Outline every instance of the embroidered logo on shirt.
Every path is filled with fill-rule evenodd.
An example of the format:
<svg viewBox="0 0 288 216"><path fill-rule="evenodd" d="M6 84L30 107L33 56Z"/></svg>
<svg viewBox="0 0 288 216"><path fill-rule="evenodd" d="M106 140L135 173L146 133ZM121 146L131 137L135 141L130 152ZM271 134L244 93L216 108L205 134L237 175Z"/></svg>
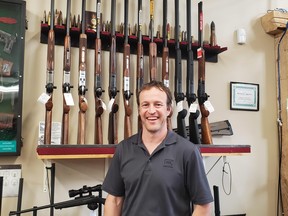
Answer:
<svg viewBox="0 0 288 216"><path fill-rule="evenodd" d="M172 159L164 159L164 163L163 167L172 168L173 168L174 160Z"/></svg>

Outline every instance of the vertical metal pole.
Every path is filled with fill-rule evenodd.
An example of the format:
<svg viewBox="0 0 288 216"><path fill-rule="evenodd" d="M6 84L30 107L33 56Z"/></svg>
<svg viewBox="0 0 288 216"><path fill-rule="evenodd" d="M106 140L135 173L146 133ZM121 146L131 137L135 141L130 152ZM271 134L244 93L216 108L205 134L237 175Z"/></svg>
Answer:
<svg viewBox="0 0 288 216"><path fill-rule="evenodd" d="M3 188L3 176L0 176L0 216L1 216L2 208L2 202Z"/></svg>
<svg viewBox="0 0 288 216"><path fill-rule="evenodd" d="M219 195L219 191L218 186L213 185L215 186L213 186L214 198L214 204L215 216L220 216L220 208Z"/></svg>
<svg viewBox="0 0 288 216"><path fill-rule="evenodd" d="M50 169L51 175L51 187L50 191L51 189L50 205L51 205L50 210L50 216L54 216L54 202L55 186L55 163L52 163L51 170Z"/></svg>
<svg viewBox="0 0 288 216"><path fill-rule="evenodd" d="M98 216L102 216L102 204L103 203L99 202L98 215ZM102 195L102 190L103 189L99 190L98 195L101 201Z"/></svg>
<svg viewBox="0 0 288 216"><path fill-rule="evenodd" d="M17 206L17 212L21 211L22 201L23 187L23 183L24 179L22 178L20 178L19 181L18 197ZM20 214L20 213L16 215L18 216L22 215Z"/></svg>

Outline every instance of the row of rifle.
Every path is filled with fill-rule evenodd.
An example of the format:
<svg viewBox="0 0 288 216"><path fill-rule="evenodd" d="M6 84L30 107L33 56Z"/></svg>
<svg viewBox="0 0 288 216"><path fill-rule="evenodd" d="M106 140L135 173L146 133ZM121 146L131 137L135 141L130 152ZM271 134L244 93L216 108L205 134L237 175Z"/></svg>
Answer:
<svg viewBox="0 0 288 216"><path fill-rule="evenodd" d="M187 138L185 119L187 112L183 107L185 96L189 107L189 139L196 144L200 143L207 144L212 144L211 133L208 118L210 111L208 103L208 96L205 91L205 55L202 38L203 30L203 17L202 2L198 3L198 30L199 49L197 50L198 66L198 86L197 97L194 91L194 75L193 56L191 36L191 0L187 0L187 34L188 46L186 96L182 90L182 82L181 51L179 43L179 0L175 0L175 83L174 94L177 105L177 132L182 136ZM109 100L108 107L109 113L108 140L109 144L118 144L118 139L117 120L116 116L119 109L117 102L117 95L119 91L117 87L116 42L115 26L116 0L111 0L111 33L109 64ZM82 0L81 31L79 42L79 57L78 92L79 100L78 129L77 144L85 144L86 118L86 113L88 106L86 95L87 88L86 84L87 56L87 39L85 21L86 0ZM103 88L101 79L102 75L102 53L100 33L101 24L100 20L101 14L101 0L97 0L96 9L96 23L97 33L95 41L94 91L95 101L95 133L94 144L103 144L103 140L102 121L101 117L105 109L105 105L102 99ZM53 105L54 77L54 49L55 45L54 24L54 0L51 0L51 9L50 28L48 36L46 91L47 98L45 102L46 113L45 118L44 144L51 144L52 109ZM123 61L123 93L125 116L124 139L132 135L132 127L131 122L132 108L130 104L130 100L132 93L130 86L130 46L128 42L128 11L129 0L124 0L124 38ZM66 33L64 45L63 76L63 114L61 144L69 144L69 118L71 91L72 86L70 81L71 71L71 55L70 28L66 28ZM138 0L138 27L137 31L138 41L137 47L136 92L140 89L144 82L144 54L142 40L142 0ZM154 0L150 0L150 19L149 28L150 32L149 55L149 72L150 80L156 80L157 74L157 45L153 39L154 19ZM165 85L169 87L169 49L167 43L168 39L167 28L167 0L163 0L163 40L162 73L162 80ZM200 107L201 117L201 132L202 138L200 138L197 120L199 113L196 102L197 98ZM67 0L67 18L70 14L71 0ZM169 118L168 128L172 129L171 122L171 118ZM68 18L65 25L70 26L70 21Z"/></svg>

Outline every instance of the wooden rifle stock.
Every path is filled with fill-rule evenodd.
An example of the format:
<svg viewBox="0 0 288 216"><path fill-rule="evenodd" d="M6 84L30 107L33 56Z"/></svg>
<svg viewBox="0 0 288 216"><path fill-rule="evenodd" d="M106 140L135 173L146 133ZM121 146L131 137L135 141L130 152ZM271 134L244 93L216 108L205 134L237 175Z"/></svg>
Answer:
<svg viewBox="0 0 288 216"><path fill-rule="evenodd" d="M86 72L87 66L86 68L87 50L87 36L85 33L85 16L86 0L82 0L82 33L80 34L79 45L79 83L78 87L79 103L78 124L78 134L77 143L80 144L85 144L85 140L86 120L86 112L88 108L87 99L86 101L85 94L87 90L86 85Z"/></svg>
<svg viewBox="0 0 288 216"><path fill-rule="evenodd" d="M137 53L137 74L136 91L138 92L144 83L144 53L142 41L142 0L138 0L138 34ZM142 128L141 119L139 115L138 116L138 131Z"/></svg>
<svg viewBox="0 0 288 216"><path fill-rule="evenodd" d="M109 144L118 144L118 131L116 119L116 112L117 114L119 107L117 103L116 105L115 98L116 96L118 91L117 89L117 85L116 81L117 77L116 62L116 46L115 25L115 17L116 13L115 4L115 0L111 0L111 44L110 49L109 70L109 93L110 103L112 103L110 108L109 118L108 133L108 140Z"/></svg>
<svg viewBox="0 0 288 216"><path fill-rule="evenodd" d="M207 101L208 97L209 97L205 91L205 51L204 51L202 43L203 43L202 39L203 27L203 19L202 2L198 2L198 20L199 40L200 46L199 51L196 52L200 54L200 57L198 54L198 88L197 92L198 98L198 102L200 107L201 117L201 134L202 140L200 141L204 144L212 144L212 136L210 126L208 119L208 117L210 113L205 107L204 103Z"/></svg>
<svg viewBox="0 0 288 216"><path fill-rule="evenodd" d="M201 140L202 144L212 144L212 136L210 126L208 119L208 117L210 113L205 107L204 103L205 103L206 100L207 102L208 96L205 92L205 52L202 48L202 57L198 59L198 69L199 75L198 73L199 78L198 85L198 98L201 115L201 135L202 139Z"/></svg>
<svg viewBox="0 0 288 216"><path fill-rule="evenodd" d="M64 144L68 144L69 128L69 118L70 106L67 105L64 95L66 93L70 93L70 89L74 87L70 85L70 79L71 59L71 43L69 31L70 29L70 22L69 18L67 18L66 25L66 34L64 42L64 47L63 68L63 84L62 88L63 94L63 107L62 126L62 130L61 143ZM67 10L66 17L70 17L70 10L71 0L67 0Z"/></svg>
<svg viewBox="0 0 288 216"><path fill-rule="evenodd" d="M124 25L125 39L124 43L123 60L123 92L124 108L125 112L124 121L124 140L132 135L132 128L131 121L130 117L132 113L132 109L129 104L129 100L131 96L130 85L130 46L128 42L128 9L129 1L125 0L124 13Z"/></svg>
<svg viewBox="0 0 288 216"><path fill-rule="evenodd" d="M167 0L163 0L163 42L162 61L162 81L165 86L169 88L169 55L168 40L168 33L169 23L167 26ZM172 110L171 112L167 119L167 128L170 130L172 130L172 121L171 123Z"/></svg>
<svg viewBox="0 0 288 216"><path fill-rule="evenodd" d="M45 107L46 111L45 112L45 123L44 140L44 144L51 144L51 138L52 120L52 116L53 100L52 102L53 91L56 87L54 85L54 57L55 49L54 51L55 45L54 21L50 21L50 29L48 35L47 59L46 84L46 92L50 97L48 101L46 102ZM54 0L51 0L51 20L53 20L54 16Z"/></svg>
<svg viewBox="0 0 288 216"><path fill-rule="evenodd" d="M97 144L103 144L103 135L102 122L101 115L103 114L104 110L103 105L103 101L101 100L101 96L104 91L101 86L101 75L102 69L101 65L102 49L102 44L100 36L100 25L101 27L100 20L100 16L101 12L100 11L101 5L101 1L97 0L96 12L97 22L97 36L95 40L95 69L94 86L95 106L95 126L94 143Z"/></svg>
<svg viewBox="0 0 288 216"><path fill-rule="evenodd" d="M150 0L150 22L149 26L150 34L149 53L149 66L150 76L150 80L156 80L157 72L157 45L154 41L154 0Z"/></svg>

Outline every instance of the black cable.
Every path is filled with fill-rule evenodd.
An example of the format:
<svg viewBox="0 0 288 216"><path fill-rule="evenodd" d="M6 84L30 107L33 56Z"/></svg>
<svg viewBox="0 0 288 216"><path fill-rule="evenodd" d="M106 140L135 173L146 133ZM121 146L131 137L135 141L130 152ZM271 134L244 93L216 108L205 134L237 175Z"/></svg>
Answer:
<svg viewBox="0 0 288 216"><path fill-rule="evenodd" d="M223 165L222 172L222 183L223 191L224 191L226 195L230 195L232 190L232 175L231 168L229 163L225 161ZM229 191L227 192L224 185L224 174L229 174L229 178L230 182L229 185ZM225 168L227 164L229 171L227 172Z"/></svg>

